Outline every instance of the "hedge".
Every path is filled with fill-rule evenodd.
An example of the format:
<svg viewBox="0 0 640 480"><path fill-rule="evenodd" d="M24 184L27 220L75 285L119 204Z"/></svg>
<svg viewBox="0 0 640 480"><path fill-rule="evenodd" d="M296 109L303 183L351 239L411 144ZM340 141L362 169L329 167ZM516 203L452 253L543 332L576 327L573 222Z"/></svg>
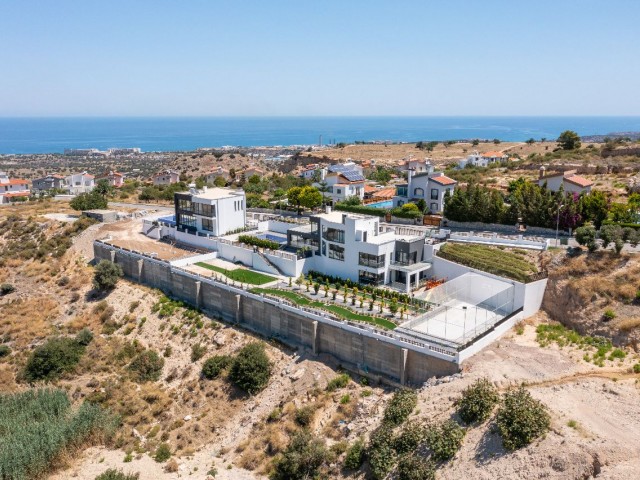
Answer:
<svg viewBox="0 0 640 480"><path fill-rule="evenodd" d="M622 228L631 228L640 230L640 224L630 223L619 223L608 220L602 221L602 225L616 225L621 227Z"/></svg>
<svg viewBox="0 0 640 480"><path fill-rule="evenodd" d="M266 239L263 239L255 236L249 235L241 235L238 237L238 241L245 244L273 250L278 250L280 247L280 243Z"/></svg>

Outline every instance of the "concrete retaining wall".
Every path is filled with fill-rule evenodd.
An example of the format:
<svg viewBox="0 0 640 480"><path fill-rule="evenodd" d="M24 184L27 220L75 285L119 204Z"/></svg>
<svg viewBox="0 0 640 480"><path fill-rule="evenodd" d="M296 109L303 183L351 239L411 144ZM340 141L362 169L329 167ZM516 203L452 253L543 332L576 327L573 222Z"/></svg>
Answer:
<svg viewBox="0 0 640 480"><path fill-rule="evenodd" d="M277 338L286 344L310 349L313 353L331 355L346 368L393 382L418 385L434 376L451 375L459 370L457 353L452 356L431 349L427 344L406 342L399 336L378 331L367 325L339 321L321 313L304 311L285 302L268 298L188 272L169 263L97 241L93 243L95 258L113 261L121 266L126 277L138 282L157 288L171 296L196 306L231 323L236 323L269 338Z"/></svg>

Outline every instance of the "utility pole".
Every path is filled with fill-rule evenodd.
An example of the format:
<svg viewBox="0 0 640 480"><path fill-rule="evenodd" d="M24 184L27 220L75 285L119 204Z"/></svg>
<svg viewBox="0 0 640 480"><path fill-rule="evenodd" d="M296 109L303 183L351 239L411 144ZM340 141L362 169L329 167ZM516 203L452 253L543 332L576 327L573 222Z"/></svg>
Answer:
<svg viewBox="0 0 640 480"><path fill-rule="evenodd" d="M561 204L558 206L557 215L556 236L555 240L556 246L557 248L558 246L558 241L559 223L559 217L560 209L565 205Z"/></svg>

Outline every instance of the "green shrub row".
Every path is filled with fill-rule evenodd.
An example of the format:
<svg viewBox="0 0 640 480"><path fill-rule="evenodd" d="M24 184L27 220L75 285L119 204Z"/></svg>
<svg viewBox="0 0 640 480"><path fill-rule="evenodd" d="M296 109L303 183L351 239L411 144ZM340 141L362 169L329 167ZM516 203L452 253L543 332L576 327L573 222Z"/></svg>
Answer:
<svg viewBox="0 0 640 480"><path fill-rule="evenodd" d="M278 250L280 247L280 243L271 240L265 239L260 238L252 235L238 235L238 241L245 244L273 250Z"/></svg>
<svg viewBox="0 0 640 480"><path fill-rule="evenodd" d="M335 210L361 214L382 217L386 215L387 211L386 209L370 207L365 206L361 205L345 205L340 203L336 203L334 207Z"/></svg>

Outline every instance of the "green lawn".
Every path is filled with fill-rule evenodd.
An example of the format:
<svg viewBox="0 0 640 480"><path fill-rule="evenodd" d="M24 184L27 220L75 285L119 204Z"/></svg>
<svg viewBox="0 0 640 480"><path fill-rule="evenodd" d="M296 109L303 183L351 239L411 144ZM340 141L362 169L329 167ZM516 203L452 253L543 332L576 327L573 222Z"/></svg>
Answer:
<svg viewBox="0 0 640 480"><path fill-rule="evenodd" d="M233 280L243 283L257 285L261 285L275 281L277 279L271 276L246 269L238 268L240 269L229 270L206 263L202 262L196 262L195 265L220 273Z"/></svg>
<svg viewBox="0 0 640 480"><path fill-rule="evenodd" d="M322 309L330 312L338 316L349 320L363 322L371 323L383 328L391 330L395 329L396 325L392 321L366 315L358 314L347 308L336 305L326 305L321 302L312 300L305 296L297 294L293 292L271 288L255 288L250 291L253 293L264 293L285 298L298 305L307 306Z"/></svg>

